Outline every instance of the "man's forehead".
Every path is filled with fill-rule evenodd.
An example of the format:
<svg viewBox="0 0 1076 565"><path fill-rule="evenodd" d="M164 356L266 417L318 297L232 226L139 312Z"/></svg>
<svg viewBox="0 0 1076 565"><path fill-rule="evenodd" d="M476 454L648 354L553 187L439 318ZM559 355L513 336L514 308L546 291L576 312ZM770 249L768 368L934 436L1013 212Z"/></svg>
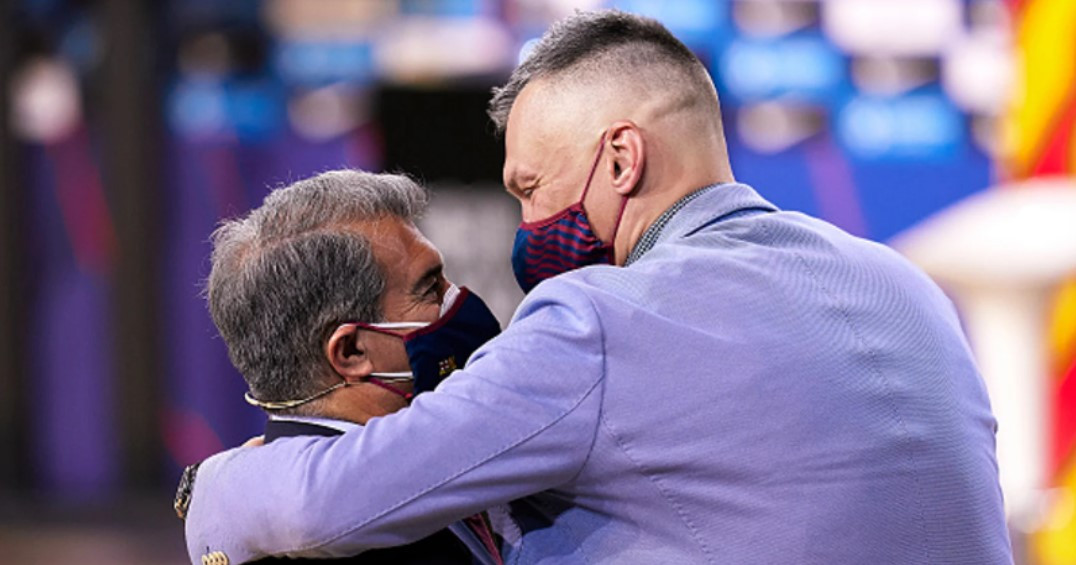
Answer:
<svg viewBox="0 0 1076 565"><path fill-rule="evenodd" d="M525 143L536 135L541 124L539 120L535 120L539 109L532 100L533 85L528 85L520 92L512 106L506 123L505 136L506 149L510 150L515 147Z"/></svg>
<svg viewBox="0 0 1076 565"><path fill-rule="evenodd" d="M510 149L512 145L527 146L543 144L549 148L565 145L577 145L593 138L610 120L610 106L619 107L619 103L614 100L616 92L600 84L577 80L572 76L559 76L551 78L544 78L531 82L521 90L510 112L506 125L506 148Z"/></svg>
<svg viewBox="0 0 1076 565"><path fill-rule="evenodd" d="M523 88L512 106L506 126L505 137L506 157L505 176L509 177L524 170L529 166L538 166L548 153L571 142L575 133L568 125L579 112L578 104L574 104L556 92L556 85L544 79L529 84Z"/></svg>
<svg viewBox="0 0 1076 565"><path fill-rule="evenodd" d="M390 214L383 214L372 217L356 218L343 223L340 227L345 230L360 234L369 240L371 244L376 244L401 240L403 235L412 224L410 221Z"/></svg>
<svg viewBox="0 0 1076 565"><path fill-rule="evenodd" d="M534 157L535 153L542 152L540 143L542 122L535 119L538 115L538 108L533 100L535 89L533 84L528 84L519 94L513 104L506 123L505 136L505 158L503 174L505 184L510 185L518 181L520 177L526 175L530 167L527 160Z"/></svg>
<svg viewBox="0 0 1076 565"><path fill-rule="evenodd" d="M549 124L551 118L555 118L558 113L554 111L559 103L555 83L550 79L544 78L531 81L522 88L512 105L506 124L506 135L528 135L533 135L544 130L543 126ZM560 107L561 113L568 109Z"/></svg>
<svg viewBox="0 0 1076 565"><path fill-rule="evenodd" d="M441 262L441 254L417 227L411 221L391 216L386 220L382 220L369 226L369 239L374 250L374 258L393 274L405 277L410 277L427 269L431 266Z"/></svg>
<svg viewBox="0 0 1076 565"><path fill-rule="evenodd" d="M388 214L374 218L358 219L346 224L342 229L355 232L367 239L374 253L375 260L382 263L405 260L410 255L415 254L418 247L432 246L413 222L407 219Z"/></svg>

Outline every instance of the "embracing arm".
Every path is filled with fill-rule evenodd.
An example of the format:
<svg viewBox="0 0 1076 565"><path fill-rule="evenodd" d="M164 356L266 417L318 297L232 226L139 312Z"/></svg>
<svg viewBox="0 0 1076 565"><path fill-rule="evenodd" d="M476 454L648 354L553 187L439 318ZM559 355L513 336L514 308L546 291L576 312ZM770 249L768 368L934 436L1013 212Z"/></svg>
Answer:
<svg viewBox="0 0 1076 565"><path fill-rule="evenodd" d="M325 557L352 555L368 549L410 543L480 510L566 483L582 469L591 448L598 421L604 365L601 326L587 297L569 284L553 280L532 291L507 331L477 352L465 369L456 372L435 391L419 396L408 410L372 420L364 427L335 438L285 438L263 447L231 450L208 459L199 470L186 523L188 550L194 563L207 551L222 551L235 563L270 555Z"/></svg>

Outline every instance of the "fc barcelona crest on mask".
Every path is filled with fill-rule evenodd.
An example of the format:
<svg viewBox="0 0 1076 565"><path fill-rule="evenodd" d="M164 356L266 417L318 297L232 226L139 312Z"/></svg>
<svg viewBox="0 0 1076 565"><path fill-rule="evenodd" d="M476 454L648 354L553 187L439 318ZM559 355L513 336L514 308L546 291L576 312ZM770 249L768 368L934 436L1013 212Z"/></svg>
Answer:
<svg viewBox="0 0 1076 565"><path fill-rule="evenodd" d="M456 361L455 356L451 356L451 357L444 359L439 362L439 377L443 378L446 377L458 368Z"/></svg>

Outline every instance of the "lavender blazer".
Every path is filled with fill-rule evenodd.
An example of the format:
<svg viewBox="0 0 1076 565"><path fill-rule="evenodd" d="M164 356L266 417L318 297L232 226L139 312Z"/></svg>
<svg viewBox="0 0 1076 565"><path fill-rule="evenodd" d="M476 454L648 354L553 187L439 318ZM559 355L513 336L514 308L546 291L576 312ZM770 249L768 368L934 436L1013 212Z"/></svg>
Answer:
<svg viewBox="0 0 1076 565"><path fill-rule="evenodd" d="M648 250L627 267L590 266L543 282L525 298L509 327L436 390L418 397L410 408L335 438L283 438L266 447L231 450L208 459L199 470L187 524L187 543L194 564L206 550L222 551L235 563L269 554L327 557L413 541L488 507L503 538L505 563L987 564L1012 562L995 459L995 419L952 304L930 280L891 250L800 214L778 211L746 185L730 184L707 188L644 239Z"/></svg>

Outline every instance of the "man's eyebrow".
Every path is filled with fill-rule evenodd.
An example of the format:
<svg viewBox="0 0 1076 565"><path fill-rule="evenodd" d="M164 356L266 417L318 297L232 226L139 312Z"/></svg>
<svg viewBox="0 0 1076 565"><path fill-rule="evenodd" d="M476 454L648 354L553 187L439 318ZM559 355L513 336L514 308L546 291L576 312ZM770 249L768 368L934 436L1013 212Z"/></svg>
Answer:
<svg viewBox="0 0 1076 565"><path fill-rule="evenodd" d="M432 280L439 278L443 272L444 264L439 262L439 263L431 267L422 274L422 276L417 279L411 290L411 294L420 294L426 291L424 287Z"/></svg>
<svg viewBox="0 0 1076 565"><path fill-rule="evenodd" d="M523 187L527 187L535 182L538 176L536 173L524 170L515 167L504 180L505 189L511 193L520 193Z"/></svg>

